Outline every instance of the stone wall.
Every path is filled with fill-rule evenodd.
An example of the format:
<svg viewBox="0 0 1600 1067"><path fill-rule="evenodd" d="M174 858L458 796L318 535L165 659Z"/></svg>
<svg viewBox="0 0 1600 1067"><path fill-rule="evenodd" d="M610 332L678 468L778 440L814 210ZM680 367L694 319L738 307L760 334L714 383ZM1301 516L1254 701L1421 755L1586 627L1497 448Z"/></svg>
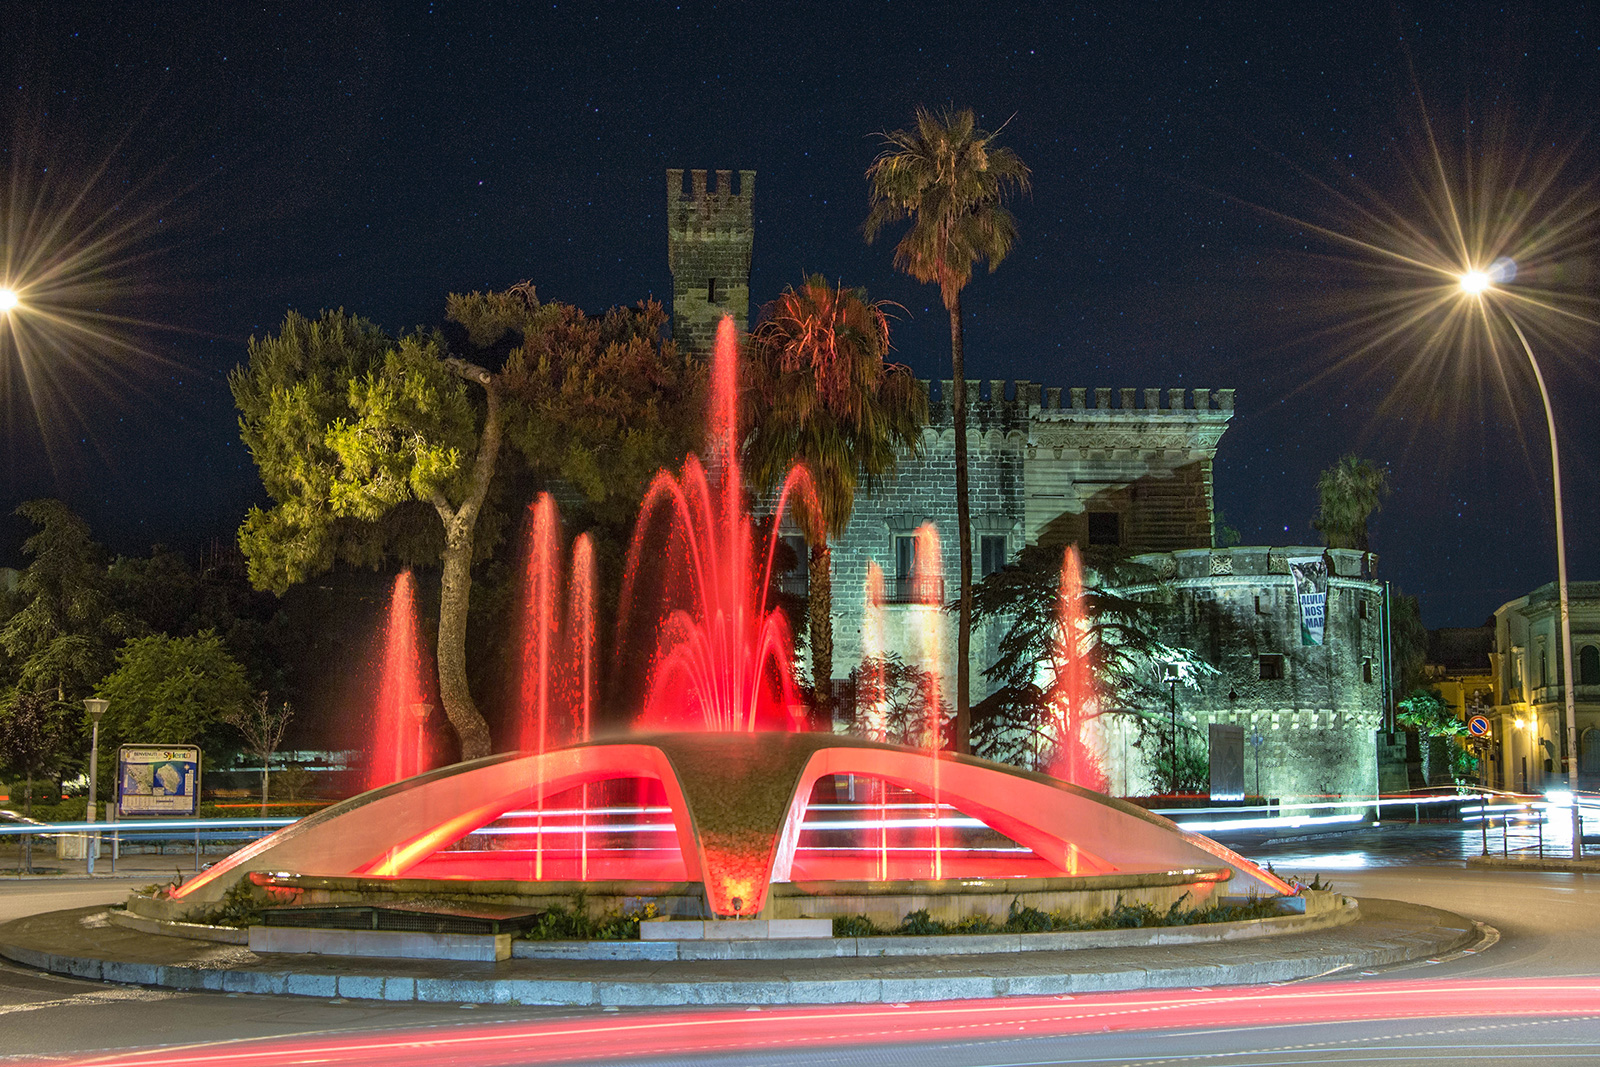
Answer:
<svg viewBox="0 0 1600 1067"><path fill-rule="evenodd" d="M981 538L1003 536L1008 560L1027 543L1088 541L1087 514L1098 510L1118 513L1124 548L1196 548L1210 545L1212 514L1211 462L1233 410L1233 390L1168 390L1166 407L1159 403L1161 390L1117 390L1120 405L1112 405L1112 390L1073 388L1063 405L1063 390L1027 381L967 381L969 468L975 580L982 578ZM833 676L842 680L860 662L867 566L874 560L883 569L892 601L896 574L895 537L911 535L925 521L936 525L942 545L945 602L954 602L959 592L959 550L954 491L954 429L949 403L953 382L946 380L930 391L930 420L918 455L903 457L894 476L869 493L858 494L852 522L833 548L835 649ZM921 662L927 611L914 605L890 603L884 610L886 648L910 662ZM974 629L971 696L974 704L989 692L981 671L995 661L1001 629L997 626ZM955 620L953 613L943 616L940 669L946 680L954 679Z"/></svg>
<svg viewBox="0 0 1600 1067"><path fill-rule="evenodd" d="M1280 547L1241 547L1140 555L1134 561L1149 566L1160 580L1121 588L1123 595L1157 602L1156 631L1166 643L1193 651L1219 671L1194 689L1178 687L1177 703L1180 722L1205 734L1209 723L1237 724L1246 730L1245 785L1254 794L1259 756L1260 791L1267 796L1312 796L1371 797L1377 788L1376 733L1382 721L1382 584L1374 578L1375 555L1313 546ZM1287 562L1290 557L1325 555L1331 563L1325 644L1302 645L1298 604ZM1123 758L1116 745L1108 745L1109 774L1114 790L1126 779L1130 793L1149 788L1148 775L1141 768L1116 765ZM1262 678L1263 656L1282 656L1283 678ZM1263 738L1258 749L1249 743L1253 735Z"/></svg>

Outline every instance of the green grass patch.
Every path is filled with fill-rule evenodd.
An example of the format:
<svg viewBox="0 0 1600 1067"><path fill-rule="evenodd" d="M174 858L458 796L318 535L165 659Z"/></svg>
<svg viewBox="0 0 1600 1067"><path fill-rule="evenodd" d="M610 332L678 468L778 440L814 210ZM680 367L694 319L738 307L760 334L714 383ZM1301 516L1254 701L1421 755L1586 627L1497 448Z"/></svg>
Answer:
<svg viewBox="0 0 1600 1067"><path fill-rule="evenodd" d="M1116 906L1101 915L1085 918L1059 912L1047 912L1013 901L1006 919L1000 922L989 916L976 916L950 922L933 919L925 908L909 913L898 926L882 928L863 915L834 917L833 923L834 937L905 936L1030 933L1183 926L1267 918L1283 914L1274 898L1262 899L1235 906L1184 907L1190 894L1186 893L1165 910L1146 903L1128 904L1119 897Z"/></svg>

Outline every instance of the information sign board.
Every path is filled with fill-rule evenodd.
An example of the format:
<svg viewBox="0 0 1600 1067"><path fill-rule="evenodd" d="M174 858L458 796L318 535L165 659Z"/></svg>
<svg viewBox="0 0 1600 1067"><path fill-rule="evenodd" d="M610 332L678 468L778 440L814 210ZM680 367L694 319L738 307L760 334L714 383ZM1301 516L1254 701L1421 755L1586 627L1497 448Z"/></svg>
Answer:
<svg viewBox="0 0 1600 1067"><path fill-rule="evenodd" d="M197 814L200 788L200 750L195 746L124 745L118 751L117 802L118 817L161 816L193 816Z"/></svg>

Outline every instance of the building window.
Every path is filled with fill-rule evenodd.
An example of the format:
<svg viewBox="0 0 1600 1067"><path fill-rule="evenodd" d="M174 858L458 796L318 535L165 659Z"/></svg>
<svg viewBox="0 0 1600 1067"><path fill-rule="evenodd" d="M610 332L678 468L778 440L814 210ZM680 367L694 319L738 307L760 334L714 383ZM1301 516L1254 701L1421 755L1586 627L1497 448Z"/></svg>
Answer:
<svg viewBox="0 0 1600 1067"><path fill-rule="evenodd" d="M1363 682L1371 685L1374 681L1374 669L1373 660L1369 658L1365 658L1362 662L1362 670Z"/></svg>
<svg viewBox="0 0 1600 1067"><path fill-rule="evenodd" d="M916 537L912 535L901 535L895 537L896 578L908 581L914 575L916 558Z"/></svg>
<svg viewBox="0 0 1600 1067"><path fill-rule="evenodd" d="M980 556L981 576L986 577L1000 571L1005 567L1007 554L1006 549L1006 537L1002 535L981 535L980 540Z"/></svg>
<svg viewBox="0 0 1600 1067"><path fill-rule="evenodd" d="M1579 652L1579 685L1600 685L1600 649L1593 645L1586 645Z"/></svg>
<svg viewBox="0 0 1600 1067"><path fill-rule="evenodd" d="M1264 596L1259 593L1254 596L1254 605L1255 613L1259 615L1270 613L1270 596L1266 597L1266 602L1264 605Z"/></svg>
<svg viewBox="0 0 1600 1067"><path fill-rule="evenodd" d="M794 554L795 563L779 576L779 584L782 591L791 595L803 597L808 594L809 560L808 546L804 537L797 535L785 535L782 539L786 547Z"/></svg>
<svg viewBox="0 0 1600 1067"><path fill-rule="evenodd" d="M1600 742L1600 733L1593 726L1583 730L1580 734L1580 746L1579 765L1580 773L1584 775L1593 775L1600 774Z"/></svg>
<svg viewBox="0 0 1600 1067"><path fill-rule="evenodd" d="M1087 516L1088 528L1088 545L1093 546L1119 546L1121 541L1120 515L1114 512L1089 512Z"/></svg>
<svg viewBox="0 0 1600 1067"><path fill-rule="evenodd" d="M1548 663L1546 651L1542 647L1539 651L1538 664L1538 673L1536 686L1541 687L1548 685Z"/></svg>
<svg viewBox="0 0 1600 1067"><path fill-rule="evenodd" d="M1365 619L1371 618L1371 605L1369 600L1363 597L1358 599L1358 614L1360 618Z"/></svg>
<svg viewBox="0 0 1600 1067"><path fill-rule="evenodd" d="M707 282L707 299L708 303L715 303L717 300L717 278L710 278Z"/></svg>
<svg viewBox="0 0 1600 1067"><path fill-rule="evenodd" d="M886 592L886 602L902 604L941 604L944 598L943 574L938 572L919 578L917 574L918 554L918 537L910 534L901 534L894 537L895 573Z"/></svg>
<svg viewBox="0 0 1600 1067"><path fill-rule="evenodd" d="M1285 669L1284 656L1277 654L1264 654L1259 657L1259 679L1264 680L1282 680L1285 676Z"/></svg>

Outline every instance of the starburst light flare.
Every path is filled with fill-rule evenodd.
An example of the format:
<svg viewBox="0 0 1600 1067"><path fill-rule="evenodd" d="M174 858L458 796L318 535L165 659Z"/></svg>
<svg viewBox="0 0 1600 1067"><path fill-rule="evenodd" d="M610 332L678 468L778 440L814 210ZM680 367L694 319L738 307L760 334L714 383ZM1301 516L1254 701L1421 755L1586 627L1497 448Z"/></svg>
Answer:
<svg viewBox="0 0 1600 1067"><path fill-rule="evenodd" d="M1445 135L1419 103L1407 127L1370 167L1354 169L1342 157L1340 178L1323 178L1288 160L1312 197L1296 211L1253 204L1255 209L1293 230L1300 246L1274 266L1297 349L1310 353L1302 390L1324 387L1328 382L1373 384L1372 424L1395 427L1401 415L1413 434L1426 430L1429 448L1449 447L1462 427L1513 421L1521 439L1537 442L1526 361L1508 318L1486 314L1489 304L1515 317L1550 370L1594 374L1593 344L1600 315L1600 193L1594 144L1541 123L1498 114L1453 124ZM1529 451L1530 469L1542 463Z"/></svg>
<svg viewBox="0 0 1600 1067"><path fill-rule="evenodd" d="M56 476L85 459L81 445L88 444L108 459L115 458L96 435L97 428L126 415L132 402L143 408L160 408L154 379L180 365L150 348L146 340L154 331L171 330L143 313L151 297L171 289L170 279L160 265L157 238L174 201L152 195L152 178L121 175L120 144L101 160L64 159L61 144L46 145L42 134L19 127L12 132L7 172L0 172L0 452L14 460L43 452Z"/></svg>

